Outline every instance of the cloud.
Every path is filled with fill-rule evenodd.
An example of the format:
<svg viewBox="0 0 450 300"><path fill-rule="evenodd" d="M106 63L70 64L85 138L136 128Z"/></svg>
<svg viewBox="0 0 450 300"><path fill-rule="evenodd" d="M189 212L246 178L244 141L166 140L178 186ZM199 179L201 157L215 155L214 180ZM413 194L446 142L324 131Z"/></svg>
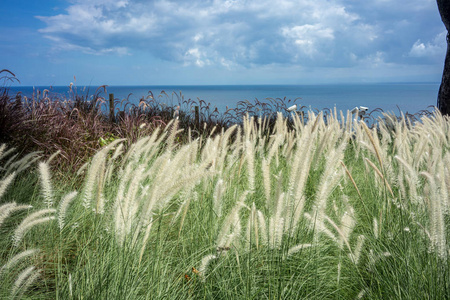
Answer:
<svg viewBox="0 0 450 300"><path fill-rule="evenodd" d="M135 51L146 52L160 59L203 68L209 66L220 66L227 69L260 65L281 64L292 64L302 66L347 67L369 61L380 53L387 62L419 59L428 55L441 55L444 42L439 39L427 41L425 36L435 36L442 32L443 26L439 18L430 24L429 20L432 15L439 17L433 0L413 0L404 5L403 1L391 0L364 1L344 0L337 1L317 0L296 1L292 0L213 0L205 1L157 0L153 1L135 0L72 0L64 14L37 17L47 25L39 31L52 41L55 51L80 51L84 53L100 55L133 55Z"/></svg>
<svg viewBox="0 0 450 300"><path fill-rule="evenodd" d="M440 55L438 56L444 57L446 49L445 44L446 34L445 30L439 34L432 40L424 43L419 38L413 45L409 53L409 56L418 58L425 57L430 57Z"/></svg>

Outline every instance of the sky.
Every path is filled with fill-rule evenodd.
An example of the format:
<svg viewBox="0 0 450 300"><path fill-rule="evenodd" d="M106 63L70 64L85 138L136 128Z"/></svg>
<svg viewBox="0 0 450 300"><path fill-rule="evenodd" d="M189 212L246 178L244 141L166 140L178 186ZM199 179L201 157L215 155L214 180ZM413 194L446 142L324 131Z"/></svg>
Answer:
<svg viewBox="0 0 450 300"><path fill-rule="evenodd" d="M439 14L435 0L206 0L158 0L154 1L134 0L16 0L2 1L0 25L0 69L8 69L16 75L21 85L46 86L68 85L73 82L78 85L211 85L244 84L313 84L391 82L440 82L446 50L446 31Z"/></svg>

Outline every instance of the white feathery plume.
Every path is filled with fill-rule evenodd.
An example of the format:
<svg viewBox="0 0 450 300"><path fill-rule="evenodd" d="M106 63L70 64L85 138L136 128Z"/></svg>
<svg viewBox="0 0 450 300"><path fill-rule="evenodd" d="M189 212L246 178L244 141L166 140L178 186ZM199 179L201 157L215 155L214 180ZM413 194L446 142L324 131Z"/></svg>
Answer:
<svg viewBox="0 0 450 300"><path fill-rule="evenodd" d="M267 246L268 244L268 238L267 234L266 221L263 214L260 210L257 210L257 215L259 230L262 244Z"/></svg>
<svg viewBox="0 0 450 300"><path fill-rule="evenodd" d="M35 271L35 266L30 266L19 274L16 280L13 285L11 292L12 297L15 298L20 290L21 294L25 291L40 274L39 270L33 273L34 269Z"/></svg>
<svg viewBox="0 0 450 300"><path fill-rule="evenodd" d="M72 191L64 196L61 201L59 206L58 221L60 230L62 230L65 224L64 225L66 213L69 206L72 201L77 195L78 194L77 191Z"/></svg>
<svg viewBox="0 0 450 300"><path fill-rule="evenodd" d="M72 280L72 276L70 272L68 277L69 287L69 292L71 299L73 296L73 291Z"/></svg>
<svg viewBox="0 0 450 300"><path fill-rule="evenodd" d="M214 190L213 199L213 208L216 215L220 218L222 215L222 196L225 190L224 181L221 179L219 179L216 184L216 186Z"/></svg>
<svg viewBox="0 0 450 300"><path fill-rule="evenodd" d="M355 219L354 210L352 206L348 203L348 197L344 195L343 197L343 201L346 205L347 207L347 211L345 211L341 218L341 229L343 236L347 241L350 240L350 235L352 232L356 223ZM341 249L343 245L343 238L341 238L339 242Z"/></svg>
<svg viewBox="0 0 450 300"><path fill-rule="evenodd" d="M19 225L19 227L15 230L13 238L13 245L17 247L25 234L33 227L36 225L44 223L55 219L55 217L53 216L48 216L50 217L45 217L38 219L33 220L23 225Z"/></svg>
<svg viewBox="0 0 450 300"><path fill-rule="evenodd" d="M13 155L4 163L3 164L2 169L5 170L5 174L9 174L12 170L15 163L16 165L16 159L19 155L19 153L17 153ZM8 150L5 154L10 151Z"/></svg>
<svg viewBox="0 0 450 300"><path fill-rule="evenodd" d="M36 270L29 276L27 278L20 288L20 292L17 297L19 299L21 299L23 295L35 281L35 280L41 276L41 270Z"/></svg>
<svg viewBox="0 0 450 300"><path fill-rule="evenodd" d="M55 157L61 153L61 150L58 150L58 151L54 153L47 159L45 163L47 164L51 164L50 163Z"/></svg>
<svg viewBox="0 0 450 300"><path fill-rule="evenodd" d="M139 264L141 263L144 252L147 245L147 243L150 233L153 224L153 220L151 217L146 226L146 228L145 233L142 241L142 245L139 257Z"/></svg>
<svg viewBox="0 0 450 300"><path fill-rule="evenodd" d="M421 172L420 175L424 176L428 180L429 184L429 207L430 215L429 213L430 223L431 247L432 250L436 251L441 258L446 259L448 255L448 252L446 244L446 240L444 212L442 201L446 201L446 199L440 199L440 196L438 194L438 189L435 180L431 174L427 172Z"/></svg>
<svg viewBox="0 0 450 300"><path fill-rule="evenodd" d="M90 165L86 178L86 182L84 186L83 197L83 205L86 209L90 208L94 198L94 189L97 184L97 197L102 194L103 182L106 161L108 152L116 145L125 139L117 139L103 148L95 154ZM97 199L97 201L102 201L102 199ZM97 210L100 207L96 207Z"/></svg>
<svg viewBox="0 0 450 300"><path fill-rule="evenodd" d="M86 182L84 187L83 198L83 205L86 209L90 209L94 197L93 193L95 186L98 181L98 171L103 168L100 166L105 163L106 158L106 154L104 150L100 150L93 158L86 177Z"/></svg>
<svg viewBox="0 0 450 300"><path fill-rule="evenodd" d="M3 157L4 150L6 149L6 144L1 144L0 147L0 159L4 158Z"/></svg>
<svg viewBox="0 0 450 300"><path fill-rule="evenodd" d="M17 173L13 172L5 178L0 181L0 199L6 191L6 190L13 180L15 178L16 174Z"/></svg>
<svg viewBox="0 0 450 300"><path fill-rule="evenodd" d="M1 168L4 170L8 169L8 167L15 159L18 155L18 153L16 153L16 154L9 158L7 162L3 163L3 165ZM12 153L17 149L13 147L13 148L8 149L7 151L3 151L0 155L0 160L7 157L7 156ZM3 144L4 148L5 150L6 145L7 144Z"/></svg>
<svg viewBox="0 0 450 300"><path fill-rule="evenodd" d="M167 144L166 149L170 152L173 150L174 146L173 146L176 135L183 130L177 130L178 128L179 120L177 119L175 119L170 121L166 128L171 128L170 133L166 141Z"/></svg>
<svg viewBox="0 0 450 300"><path fill-rule="evenodd" d="M340 260L337 266L337 283L339 286L341 274L341 262Z"/></svg>
<svg viewBox="0 0 450 300"><path fill-rule="evenodd" d="M345 234L337 225L333 220L326 215L325 214L324 218L328 223L332 225L332 226L338 233L352 255L353 255L351 247L349 243L348 237L345 236ZM337 242L340 247L342 248L344 246L340 246L341 244L339 239Z"/></svg>
<svg viewBox="0 0 450 300"><path fill-rule="evenodd" d="M243 202L248 192L244 192L242 196L240 201L234 206L230 213L225 219L217 238L217 246L220 247L229 246L233 240L240 232L241 227L239 214L241 209L247 206Z"/></svg>
<svg viewBox="0 0 450 300"><path fill-rule="evenodd" d="M366 293L367 292L367 288L363 288L358 294L356 299L362 299Z"/></svg>
<svg viewBox="0 0 450 300"><path fill-rule="evenodd" d="M21 225L33 220L34 220L44 215L54 213L56 212L56 209L50 208L46 209L42 209L34 212L29 215L24 219L22 220Z"/></svg>
<svg viewBox="0 0 450 300"><path fill-rule="evenodd" d="M40 162L39 165L40 180L41 184L43 199L44 197L44 202L48 208L52 207L54 202L53 197L53 191L51 181L51 177L50 173L49 166L46 162Z"/></svg>
<svg viewBox="0 0 450 300"><path fill-rule="evenodd" d="M264 157L262 160L262 166L261 164L263 178L264 188L264 190L266 198L266 206L269 207L268 203L269 203L271 196L271 190L270 171L270 165L266 159Z"/></svg>
<svg viewBox="0 0 450 300"><path fill-rule="evenodd" d="M284 228L285 224L284 225L285 218L283 217L282 216L285 211L285 194L283 193L282 192L278 198L275 215L274 218L271 217L269 222L270 226L270 237L272 245L273 248L277 248L281 246L282 238L284 232Z"/></svg>
<svg viewBox="0 0 450 300"><path fill-rule="evenodd" d="M245 148L246 158L248 169L248 174L249 190L252 191L255 189L255 179L254 158L254 146L252 142L249 141L251 140L246 140L245 144Z"/></svg>
<svg viewBox="0 0 450 300"><path fill-rule="evenodd" d="M445 177L445 186L447 190L447 196L448 194L447 200L447 204L446 204L448 209L447 214L449 214L450 212L450 152L447 152L444 157L444 163L445 169L444 167Z"/></svg>
<svg viewBox="0 0 450 300"><path fill-rule="evenodd" d="M9 202L11 203L7 203L0 206L0 227L4 221L11 213L16 206L17 206L15 202Z"/></svg>
<svg viewBox="0 0 450 300"><path fill-rule="evenodd" d="M439 181L438 186L439 184L439 187L440 195L439 195L442 207L443 210L445 214L449 214L449 205L448 201L449 197L448 190L446 184L446 173L445 169L444 162L442 159L437 165L437 178Z"/></svg>
<svg viewBox="0 0 450 300"><path fill-rule="evenodd" d="M365 240L365 236L363 235L359 235L357 239L357 244L356 244L352 260L353 260L355 264L358 264L361 253L362 248Z"/></svg>
<svg viewBox="0 0 450 300"><path fill-rule="evenodd" d="M201 275L201 280L204 282L206 278L206 274L207 268L209 264L211 261L212 260L218 258L214 255L210 254L203 257L200 265L198 269L199 273L200 277Z"/></svg>
<svg viewBox="0 0 450 300"><path fill-rule="evenodd" d="M287 254L287 258L288 257L306 248L308 248L312 246L312 244L301 244L294 246L289 249Z"/></svg>
<svg viewBox="0 0 450 300"><path fill-rule="evenodd" d="M290 201L291 209L293 209L293 219L291 222L292 232L294 232L302 215L305 202L304 192L308 176L309 175L312 162L312 157L314 146L314 138L309 130L306 130L297 142L298 146L297 150L294 154L294 161L291 170L292 174L290 175L289 192L288 196L292 192L294 195L294 199Z"/></svg>
<svg viewBox="0 0 450 300"><path fill-rule="evenodd" d="M394 158L403 165L403 166L408 172L407 180L409 188L410 198L413 202L414 203L418 203L417 186L419 185L419 181L418 174L408 162L400 156L396 155Z"/></svg>
<svg viewBox="0 0 450 300"><path fill-rule="evenodd" d="M121 144L119 144L115 150L113 156L112 154L111 160L113 161L119 157L123 152L123 151L124 146L122 142Z"/></svg>
<svg viewBox="0 0 450 300"><path fill-rule="evenodd" d="M376 218L374 218L373 221L373 231L375 239L378 239L379 237L379 229L378 222Z"/></svg>
<svg viewBox="0 0 450 300"><path fill-rule="evenodd" d="M11 203L8 203L4 205L8 207L5 208L5 210L2 209L3 205L1 206L0 207L0 226L1 226L6 218L12 213L16 211L28 209L32 208L32 206L30 205L18 205L12 206L8 205ZM13 202L14 204L16 203L14 202Z"/></svg>
<svg viewBox="0 0 450 300"><path fill-rule="evenodd" d="M250 248L251 244L251 242L255 243L257 250L259 247L259 234L257 216L257 212L256 207L254 202L253 202L247 222L246 236L246 240L247 248ZM254 239L252 239L252 232L253 230L253 235Z"/></svg>
<svg viewBox="0 0 450 300"><path fill-rule="evenodd" d="M326 164L327 168L321 177L321 182L319 186L315 202L315 211L317 214L316 218L321 221L324 217L328 199L331 193L342 178L344 174L339 166L341 161L342 161L347 142L347 137L342 139L342 140L340 145L335 149L331 149L327 155Z"/></svg>
<svg viewBox="0 0 450 300"><path fill-rule="evenodd" d="M16 265L23 259L34 254L39 252L41 250L37 249L30 249L19 253L10 259L9 260L5 265L0 268L0 279L5 271L10 269Z"/></svg>
<svg viewBox="0 0 450 300"><path fill-rule="evenodd" d="M76 174L78 176L84 173L84 172L87 168L89 166L89 162L84 163L77 171Z"/></svg>
<svg viewBox="0 0 450 300"><path fill-rule="evenodd" d="M18 174L27 168L33 163L39 159L40 157L37 155L42 152L41 151L38 151L28 154L18 161L11 164L8 169L6 173L8 173L14 168L16 168L16 173Z"/></svg>
<svg viewBox="0 0 450 300"><path fill-rule="evenodd" d="M252 204L251 217L253 224L255 234L255 238L256 248L259 249L259 234L258 219L256 206L254 202Z"/></svg>
<svg viewBox="0 0 450 300"><path fill-rule="evenodd" d="M326 227L322 221L314 220L313 220L312 216L308 213L304 213L305 218L308 219L318 232L321 232L328 236L330 239L337 243L338 243L338 240L334 234ZM317 243L317 236L319 235L315 235L315 240Z"/></svg>
<svg viewBox="0 0 450 300"><path fill-rule="evenodd" d="M22 220L22 221L15 230L14 233L13 238L13 242L14 246L18 246L23 237L31 227L52 220L56 218L53 216L41 217L41 216L52 213L52 214L56 212L56 210L54 209L43 209L29 215L29 216Z"/></svg>

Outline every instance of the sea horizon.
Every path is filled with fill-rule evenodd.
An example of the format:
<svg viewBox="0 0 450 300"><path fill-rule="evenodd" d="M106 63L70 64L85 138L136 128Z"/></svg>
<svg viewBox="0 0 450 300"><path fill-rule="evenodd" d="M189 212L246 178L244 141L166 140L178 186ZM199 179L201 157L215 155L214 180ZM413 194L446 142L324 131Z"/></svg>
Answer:
<svg viewBox="0 0 450 300"><path fill-rule="evenodd" d="M226 107L233 108L241 101L252 101L256 99L262 101L268 98L277 98L287 101L296 99L297 104L314 109L336 108L343 111L350 110L356 106L365 106L372 110L377 108L386 111L415 113L436 105L440 82L379 82L375 83L343 83L291 84L211 85L106 85L106 93L101 86L72 86L72 91L79 94L91 96L98 90L100 97L108 98L108 94L112 93L117 100L127 99L134 104L138 104L140 99L148 97L152 93L154 97L169 105L177 105L179 101L191 99L195 101L202 100L221 111L225 111ZM20 92L24 96L31 97L33 92L49 90L51 95L62 98L71 96L69 85L61 86L19 86L15 85L8 87L11 94Z"/></svg>

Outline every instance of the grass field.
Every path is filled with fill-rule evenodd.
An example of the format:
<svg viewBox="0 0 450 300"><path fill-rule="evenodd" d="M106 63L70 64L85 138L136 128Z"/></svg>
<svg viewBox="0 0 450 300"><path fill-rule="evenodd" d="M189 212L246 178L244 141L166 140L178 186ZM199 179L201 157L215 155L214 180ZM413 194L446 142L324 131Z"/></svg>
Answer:
<svg viewBox="0 0 450 300"><path fill-rule="evenodd" d="M387 117L371 130L365 123L337 113L324 116L308 112L308 123L295 113L287 119L280 114L272 126L263 119L245 118L241 126L237 125L195 138L180 131L177 119L128 146L126 140L117 139L91 156L78 172L55 177L51 162L58 157L42 158L35 152L19 159L7 145L1 146L0 221L0 298L51 299L389 299L445 299L450 293L449 245L450 145L450 119L435 113L412 124L405 118ZM180 142L180 135L187 136L186 141Z"/></svg>

